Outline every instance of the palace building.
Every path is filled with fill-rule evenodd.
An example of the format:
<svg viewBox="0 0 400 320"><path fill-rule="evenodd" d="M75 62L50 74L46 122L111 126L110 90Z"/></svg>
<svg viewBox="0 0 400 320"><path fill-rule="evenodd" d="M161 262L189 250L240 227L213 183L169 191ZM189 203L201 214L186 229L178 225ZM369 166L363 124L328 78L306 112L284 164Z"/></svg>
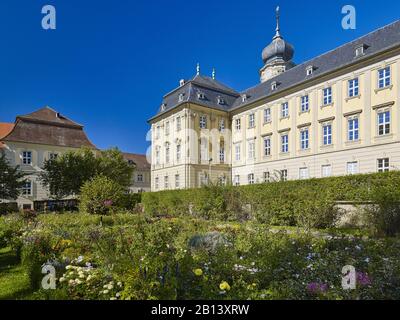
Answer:
<svg viewBox="0 0 400 320"><path fill-rule="evenodd" d="M232 183L238 185L268 182L274 179L303 179L362 173L380 172L400 169L400 90L399 86L400 68L400 21L395 22L306 62L297 65L292 61L295 53L294 47L285 40L281 34L279 10L277 10L277 29L271 43L262 51L263 67L259 70L260 83L252 88L238 92L217 81L214 72L212 77L201 76L199 66L196 77L188 81L181 80L178 88L165 95L157 114L149 120L152 128L152 181L151 185L152 191L197 187L210 182Z"/></svg>

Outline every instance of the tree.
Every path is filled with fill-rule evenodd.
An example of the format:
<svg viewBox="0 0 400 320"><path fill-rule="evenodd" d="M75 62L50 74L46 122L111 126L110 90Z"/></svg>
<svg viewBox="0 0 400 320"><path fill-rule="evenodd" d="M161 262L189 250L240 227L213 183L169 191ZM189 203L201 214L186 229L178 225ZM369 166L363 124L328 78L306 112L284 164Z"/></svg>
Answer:
<svg viewBox="0 0 400 320"><path fill-rule="evenodd" d="M21 191L21 189L25 181L23 178L25 175L19 171L19 166L14 167L14 168L10 166L6 158L4 153L0 152L0 199L9 199L13 200L17 199Z"/></svg>
<svg viewBox="0 0 400 320"><path fill-rule="evenodd" d="M71 151L64 154L55 159L49 160L45 162L41 176L42 184L48 187L52 195L56 199L61 199L70 196L80 194L81 187L88 181L99 175L107 177L121 185L122 187L126 188L130 185L134 168L125 161L121 152L117 149L112 149L104 151L94 151L87 148L83 148L77 151Z"/></svg>

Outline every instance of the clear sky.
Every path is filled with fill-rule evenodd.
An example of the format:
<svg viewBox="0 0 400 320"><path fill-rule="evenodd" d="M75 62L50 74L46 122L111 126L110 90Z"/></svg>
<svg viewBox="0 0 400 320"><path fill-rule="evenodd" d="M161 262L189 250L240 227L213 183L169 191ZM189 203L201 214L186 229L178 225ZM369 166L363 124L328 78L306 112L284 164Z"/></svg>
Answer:
<svg viewBox="0 0 400 320"><path fill-rule="evenodd" d="M188 79L194 76L197 62L200 62L202 74L211 75L212 68L216 67L217 79L239 91L259 83L258 70L262 66L261 51L271 41L275 27L274 9L279 4L281 8L281 31L285 39L295 46L295 63L302 62L385 25L399 19L400 1L378 1L354 0L350 1L236 0L156 0L0 0L0 122L13 122L16 115L29 113L44 106L48 105L70 118L84 125L89 138L100 148L116 146L127 152L143 153L147 150L146 133L150 129L146 121L159 109L163 95L176 87L182 78ZM41 8L47 4L55 5L57 12L57 30L46 31L41 28ZM343 30L341 26L341 8L347 4L354 5L357 11L357 30Z"/></svg>

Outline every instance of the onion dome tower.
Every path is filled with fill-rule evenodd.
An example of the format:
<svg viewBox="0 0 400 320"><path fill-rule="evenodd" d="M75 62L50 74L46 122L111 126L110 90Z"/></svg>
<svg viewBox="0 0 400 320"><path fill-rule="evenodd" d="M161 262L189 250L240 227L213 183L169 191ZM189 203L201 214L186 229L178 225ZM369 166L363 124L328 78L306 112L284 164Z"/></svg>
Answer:
<svg viewBox="0 0 400 320"><path fill-rule="evenodd" d="M291 68L295 65L292 60L294 55L294 49L292 45L284 40L280 33L280 10L278 5L276 12L276 33L271 43L264 49L262 53L262 57L264 64L260 71L260 77L262 83L282 73Z"/></svg>

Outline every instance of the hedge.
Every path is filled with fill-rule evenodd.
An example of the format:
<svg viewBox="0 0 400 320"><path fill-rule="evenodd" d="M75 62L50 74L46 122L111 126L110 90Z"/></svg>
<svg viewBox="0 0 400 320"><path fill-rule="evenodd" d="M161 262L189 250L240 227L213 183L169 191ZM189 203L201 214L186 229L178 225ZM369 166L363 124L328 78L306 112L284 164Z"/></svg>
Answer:
<svg viewBox="0 0 400 320"><path fill-rule="evenodd" d="M306 227L329 227L334 225L340 215L335 205L338 201L367 202L374 198L372 191L381 186L388 190L395 190L400 188L400 172L395 171L391 172L333 177L327 178L267 183L235 187L231 186L209 186L197 189L165 191L143 194L142 201L146 213L155 216L178 216L191 215L208 219L235 220L255 219L263 223L268 223L276 225L298 225Z"/></svg>

